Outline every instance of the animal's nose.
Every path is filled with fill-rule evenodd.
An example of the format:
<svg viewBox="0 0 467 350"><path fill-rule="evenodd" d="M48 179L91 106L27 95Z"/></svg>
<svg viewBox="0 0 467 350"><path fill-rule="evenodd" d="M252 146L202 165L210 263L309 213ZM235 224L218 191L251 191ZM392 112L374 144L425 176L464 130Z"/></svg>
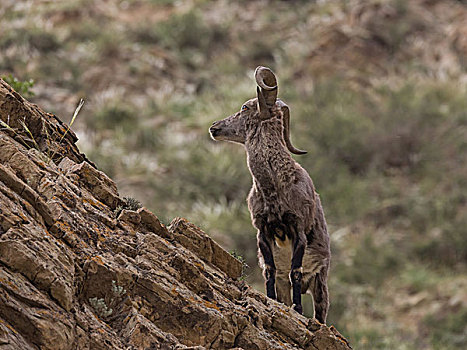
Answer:
<svg viewBox="0 0 467 350"><path fill-rule="evenodd" d="M221 129L216 128L214 125L209 128L209 132L212 139L216 140L216 138L218 135L220 131L219 130Z"/></svg>
<svg viewBox="0 0 467 350"><path fill-rule="evenodd" d="M219 126L219 122L217 121L213 122L213 123L210 128L211 131L217 130L219 129L218 124Z"/></svg>

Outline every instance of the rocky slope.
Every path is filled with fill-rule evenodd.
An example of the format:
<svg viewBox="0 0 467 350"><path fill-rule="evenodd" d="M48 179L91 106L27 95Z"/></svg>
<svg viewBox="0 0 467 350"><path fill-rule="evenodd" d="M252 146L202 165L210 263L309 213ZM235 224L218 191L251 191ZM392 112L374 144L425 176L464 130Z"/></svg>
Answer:
<svg viewBox="0 0 467 350"><path fill-rule="evenodd" d="M0 79L0 118L4 123L0 129L0 349L217 349L350 349L348 343L335 329L299 315L287 307L267 298L241 281L242 264L225 251L205 233L184 219L175 218L169 227L162 225L154 214L143 207L139 208L120 198L114 182L92 164L75 146L76 136L58 119L25 100Z"/></svg>

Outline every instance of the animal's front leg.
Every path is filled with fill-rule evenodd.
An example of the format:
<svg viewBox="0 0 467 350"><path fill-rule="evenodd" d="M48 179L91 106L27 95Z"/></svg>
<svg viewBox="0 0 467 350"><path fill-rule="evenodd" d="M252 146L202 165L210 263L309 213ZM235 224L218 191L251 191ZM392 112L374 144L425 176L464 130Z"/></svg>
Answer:
<svg viewBox="0 0 467 350"><path fill-rule="evenodd" d="M265 267L264 268L264 274L266 290L266 293L269 298L276 299L275 282L276 269L273 256L271 243L263 231L259 231L258 234L258 239L257 239L259 251L263 258Z"/></svg>
<svg viewBox="0 0 467 350"><path fill-rule="evenodd" d="M301 297L302 275L302 262L306 244L304 239L297 235L294 241L293 250L290 278L292 285L292 294L293 308L302 315L303 309L301 303Z"/></svg>

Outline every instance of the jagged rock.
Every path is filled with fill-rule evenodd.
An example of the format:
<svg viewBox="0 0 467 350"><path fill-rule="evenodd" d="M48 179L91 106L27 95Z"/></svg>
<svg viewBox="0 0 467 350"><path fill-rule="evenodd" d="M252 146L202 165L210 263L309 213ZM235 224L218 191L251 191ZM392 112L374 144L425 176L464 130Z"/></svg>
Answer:
<svg viewBox="0 0 467 350"><path fill-rule="evenodd" d="M195 253L204 260L216 266L230 277L233 278L239 278L242 273L242 263L230 255L206 234L194 225L181 218L175 218L169 226L169 232L186 248Z"/></svg>
<svg viewBox="0 0 467 350"><path fill-rule="evenodd" d="M56 117L45 113L12 90L5 82L0 80L0 118L14 129L0 128L0 349L48 349L52 350L101 349L350 349L347 343L336 330L304 317L284 305L269 299L240 280L243 265L223 249L199 228L179 217L167 228L145 207L136 211L123 209L117 213L116 208L123 204L114 182L101 172L79 152L74 143L77 139L71 131L61 140L66 128ZM37 143L32 143L29 136L23 132L19 117L26 123Z"/></svg>

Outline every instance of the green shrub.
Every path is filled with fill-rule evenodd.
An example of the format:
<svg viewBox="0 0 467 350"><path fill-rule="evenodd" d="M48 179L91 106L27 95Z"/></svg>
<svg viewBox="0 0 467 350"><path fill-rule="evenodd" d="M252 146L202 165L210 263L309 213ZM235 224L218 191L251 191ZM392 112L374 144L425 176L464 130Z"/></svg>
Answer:
<svg viewBox="0 0 467 350"><path fill-rule="evenodd" d="M30 79L26 81L21 81L19 80L11 74L10 74L6 76L2 76L2 79L6 82L17 92L27 98L32 97L35 95L32 89L35 83L33 79Z"/></svg>
<svg viewBox="0 0 467 350"><path fill-rule="evenodd" d="M431 292L436 285L442 282L438 271L433 269L429 269L425 266L417 264L411 264L403 269L400 274L400 280L404 286L404 287L408 289L410 293L419 293L423 291Z"/></svg>
<svg viewBox="0 0 467 350"><path fill-rule="evenodd" d="M467 308L461 306L455 310L447 310L426 316L423 322L426 328L425 332L427 333L434 350L459 350L467 348Z"/></svg>
<svg viewBox="0 0 467 350"><path fill-rule="evenodd" d="M191 10L181 14L174 14L167 20L146 28L142 27L136 34L140 41L145 42L155 42L176 53L181 63L190 69L203 66L214 53L217 47L221 47L227 42L228 32L225 27L218 25L207 26L201 11L197 10Z"/></svg>
<svg viewBox="0 0 467 350"><path fill-rule="evenodd" d="M393 340L385 334L378 330L374 328L367 328L363 327L355 332L348 333L348 338L351 345L355 348L361 350L374 350L379 349L383 350L392 349L396 349L400 350L405 349L415 349L413 348L408 348L401 344L397 340Z"/></svg>
<svg viewBox="0 0 467 350"><path fill-rule="evenodd" d="M46 31L38 27L26 27L17 29L5 31L0 39L0 49L6 49L13 46L18 46L25 45L38 51L44 53L55 51L60 48L60 43L55 34Z"/></svg>
<svg viewBox="0 0 467 350"><path fill-rule="evenodd" d="M352 284L365 285L371 285L375 287L380 287L385 279L397 272L402 263L399 252L390 241L382 244L376 245L371 234L367 234L360 240L358 245L352 254L350 264L336 266L334 271L342 281Z"/></svg>
<svg viewBox="0 0 467 350"><path fill-rule="evenodd" d="M88 118L87 123L87 127L91 129L98 130L114 130L119 128L123 128L126 130L134 130L137 126L137 121L136 112L130 107L126 105L117 103L112 103L105 106L96 112L96 114Z"/></svg>
<svg viewBox="0 0 467 350"><path fill-rule="evenodd" d="M102 33L102 28L96 20L87 19L89 20L80 21L76 23L70 23L70 29L69 34L67 38L67 42L72 45L75 45L77 42L96 41Z"/></svg>

